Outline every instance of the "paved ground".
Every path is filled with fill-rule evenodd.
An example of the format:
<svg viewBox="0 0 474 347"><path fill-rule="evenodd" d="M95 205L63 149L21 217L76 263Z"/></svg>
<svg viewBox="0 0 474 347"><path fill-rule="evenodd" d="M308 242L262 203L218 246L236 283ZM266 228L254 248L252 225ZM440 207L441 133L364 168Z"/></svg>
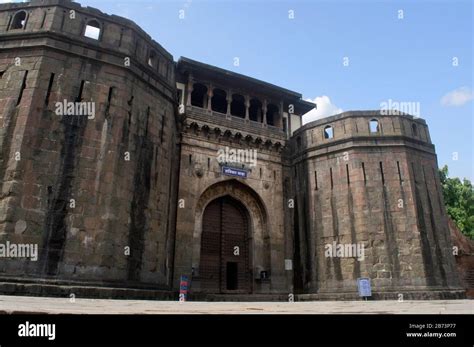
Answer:
<svg viewBox="0 0 474 347"><path fill-rule="evenodd" d="M80 314L237 314L241 313L250 314L324 314L371 313L432 314L474 314L474 300L445 300L423 301L406 301L402 302L394 301L328 301L306 302L188 302L125 300L83 299L76 299L72 303L69 298L57 298L10 296L0 296L0 314L11 313L38 313L59 314L63 313Z"/></svg>

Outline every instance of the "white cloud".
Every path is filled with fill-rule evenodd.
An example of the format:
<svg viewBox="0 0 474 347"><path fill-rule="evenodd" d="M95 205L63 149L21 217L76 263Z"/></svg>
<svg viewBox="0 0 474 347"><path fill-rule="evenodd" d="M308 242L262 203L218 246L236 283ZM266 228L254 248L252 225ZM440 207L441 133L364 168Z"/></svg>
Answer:
<svg viewBox="0 0 474 347"><path fill-rule="evenodd" d="M338 114L344 111L335 105L331 103L330 97L324 95L323 96L317 97L312 100L308 99L306 100L316 104L318 106L304 115L303 116L303 124L337 114Z"/></svg>
<svg viewBox="0 0 474 347"><path fill-rule="evenodd" d="M461 106L465 104L471 100L474 99L474 93L470 88L465 86L466 87L461 87L452 91L449 92L442 97L440 102L443 106L447 106L447 107L451 106L454 107Z"/></svg>

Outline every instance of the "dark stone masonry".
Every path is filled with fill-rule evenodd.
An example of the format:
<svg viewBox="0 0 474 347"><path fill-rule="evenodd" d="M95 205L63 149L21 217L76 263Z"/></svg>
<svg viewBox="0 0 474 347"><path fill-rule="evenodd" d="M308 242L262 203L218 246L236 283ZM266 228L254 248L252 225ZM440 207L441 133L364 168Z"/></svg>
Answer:
<svg viewBox="0 0 474 347"><path fill-rule="evenodd" d="M459 281L437 169L437 158L425 120L408 115L379 111L346 112L302 125L301 116L315 107L296 92L183 57L176 62L164 48L130 20L65 0L34 0L28 3L0 4L0 243L38 245L38 261L19 256L0 258L0 293L45 295L177 299L181 275L188 276L190 298L210 300L287 300L293 293L295 300L358 299L357 278L370 278L373 299L411 299L462 298L466 294ZM75 106L58 112L62 104Z"/></svg>

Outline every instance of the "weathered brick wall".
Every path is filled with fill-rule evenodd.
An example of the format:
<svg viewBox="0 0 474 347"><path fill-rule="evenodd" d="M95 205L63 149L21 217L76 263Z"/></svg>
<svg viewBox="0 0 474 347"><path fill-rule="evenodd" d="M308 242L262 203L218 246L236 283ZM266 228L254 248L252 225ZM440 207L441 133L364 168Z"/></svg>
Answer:
<svg viewBox="0 0 474 347"><path fill-rule="evenodd" d="M26 4L9 4L0 6L0 105L2 126L0 136L1 151L0 174L2 185L0 200L0 242L38 243L41 255L37 262L16 259L0 260L0 275L5 276L48 277L67 280L153 283L157 287L169 285L172 263L176 184L176 164L175 86L172 56L132 22L66 1L36 1ZM82 116L59 116L55 113L57 101L79 101L95 103L95 119ZM101 35L98 41L83 36L85 24L94 19L101 24ZM22 8L28 13L25 29L12 29L8 25L15 13ZM149 66L148 59L150 50L155 51L154 60ZM130 255L126 255L126 247L130 247ZM73 9L76 18L69 17Z"/></svg>
<svg viewBox="0 0 474 347"><path fill-rule="evenodd" d="M310 123L297 131L292 140L293 156L296 172L294 183L298 205L298 234L300 242L300 262L304 265L301 277L307 291L320 293L353 292L357 290L356 278L371 277L374 292L394 291L403 294L414 290L456 288L459 284L455 269L445 210L443 206L437 170L436 157L425 121L407 116L384 115L374 111L358 111L345 113ZM325 246L334 242L341 244L360 244L364 246L364 259L360 261L353 257L341 257L327 256ZM369 122L373 119L378 120L379 128L377 132L369 132ZM324 138L324 128L332 125L334 138Z"/></svg>

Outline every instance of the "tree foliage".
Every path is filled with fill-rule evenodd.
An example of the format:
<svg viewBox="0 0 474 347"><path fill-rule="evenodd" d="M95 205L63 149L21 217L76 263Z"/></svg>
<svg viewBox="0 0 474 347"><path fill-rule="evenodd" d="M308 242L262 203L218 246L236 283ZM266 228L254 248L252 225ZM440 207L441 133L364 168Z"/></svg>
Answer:
<svg viewBox="0 0 474 347"><path fill-rule="evenodd" d="M447 164L441 169L439 170L440 178L443 191L443 195L448 214L455 223L462 233L472 239L474 239L474 188L469 179L463 179L463 182L458 178L451 178L450 179Z"/></svg>

